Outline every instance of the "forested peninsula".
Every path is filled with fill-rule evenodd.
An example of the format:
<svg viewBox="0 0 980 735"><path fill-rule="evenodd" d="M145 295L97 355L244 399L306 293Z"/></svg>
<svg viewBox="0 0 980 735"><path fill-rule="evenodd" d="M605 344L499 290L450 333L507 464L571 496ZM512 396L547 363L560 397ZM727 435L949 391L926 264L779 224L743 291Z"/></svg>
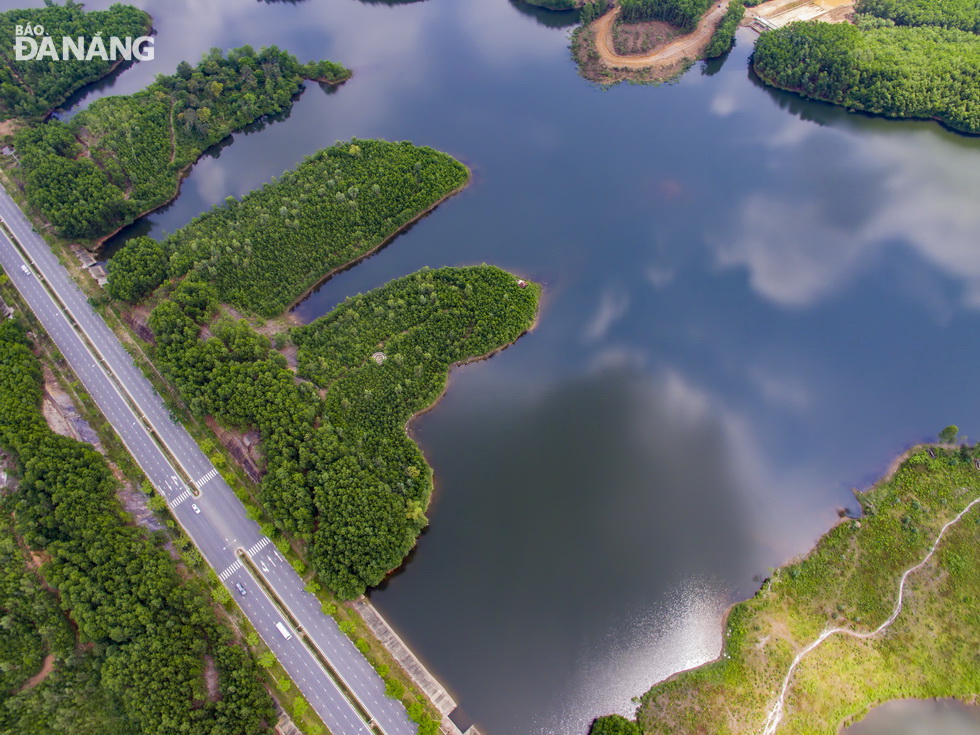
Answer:
<svg viewBox="0 0 980 735"><path fill-rule="evenodd" d="M104 11L84 12L82 4L68 0L65 5L47 4L43 7L12 10L0 13L0 36L7 51L0 55L0 120L12 117L41 118L63 103L76 91L108 74L121 60L113 61L97 57L84 61L70 56L55 63L46 63L33 60L17 60L12 49L18 25L42 26L45 33L53 38L92 38L98 33L104 37L135 38L149 34L152 20L148 14L134 7L117 3Z"/></svg>
<svg viewBox="0 0 980 735"><path fill-rule="evenodd" d="M534 323L539 288L490 265L421 271L344 302L328 315L291 333L298 350L298 371L290 370L286 358L244 321L219 314L217 289L209 282L188 276L151 313L150 325L156 340L155 360L198 415L211 415L230 427L260 430L266 466L261 486L262 503L288 532L308 544L308 561L335 593L344 598L354 598L399 566L427 522L424 514L432 491L431 471L416 444L406 435L406 423L437 400L445 386L449 370L455 364L492 353L518 339ZM205 324L211 337L201 339Z"/></svg>
<svg viewBox="0 0 980 735"><path fill-rule="evenodd" d="M272 46L256 51L247 45L224 54L213 48L196 68L183 61L172 76L159 76L151 86L132 95L101 98L66 123L54 120L22 130L13 139L21 167L15 169L29 201L66 239L99 240L175 197L181 177L206 149L261 118L288 110L305 77L339 82L347 78L351 72L336 63L320 61L301 66L293 56Z"/></svg>
<svg viewBox="0 0 980 735"><path fill-rule="evenodd" d="M980 132L980 5L967 0L936 3L925 0L860 0L857 24L794 23L780 29L763 33L757 41L753 64L756 72L768 84L809 97L876 114L894 117L935 119L959 131L976 134Z"/></svg>
<svg viewBox="0 0 980 735"><path fill-rule="evenodd" d="M432 488L431 471L416 444L406 434L406 422L438 400L452 365L487 355L517 340L536 318L539 287L491 266L426 270L349 300L313 324L276 335L276 348L295 348L296 368L239 314L275 317L315 284L382 245L409 223L467 184L469 170L447 154L406 142L354 139L322 150L266 186L205 213L160 243L147 237L133 238L109 263L108 295L152 308L148 323L155 340L153 358L198 416L211 416L235 430L259 429L264 462L259 498L280 527L307 546L308 561L337 596L355 598L402 563L422 529Z"/></svg>
<svg viewBox="0 0 980 735"><path fill-rule="evenodd" d="M43 375L23 330L13 319L0 323L0 445L14 460L20 487L0 498L0 556L4 561L0 584L4 634L0 648L0 732L157 733L188 732L235 735L269 732L276 721L272 701L260 682L256 663L247 651L233 642L231 631L219 622L201 585L181 576L172 557L129 521L115 497L117 481L103 457L90 446L51 432L40 411ZM19 690L41 667L42 656L53 656L53 670L41 681ZM33 552L43 561L39 578L25 567L25 554ZM21 549L15 535L30 549Z"/></svg>
<svg viewBox="0 0 980 735"><path fill-rule="evenodd" d="M727 617L722 654L715 662L672 676L642 696L636 723L617 717L600 718L593 724L592 735L673 734L700 732L732 735L836 733L840 725L859 719L877 704L896 698L975 697L980 688L980 567L974 562L980 539L980 473L980 446L920 447L910 452L893 475L858 497L863 513L860 519L845 519L828 532L806 557L777 569L754 598L731 607ZM796 656L814 643L795 669L790 668ZM821 641L821 633L839 629Z"/></svg>
<svg viewBox="0 0 980 735"><path fill-rule="evenodd" d="M165 280L194 273L214 284L220 301L266 317L274 317L334 271L375 250L406 225L463 187L469 180L469 170L447 154L409 143L357 139L321 150L273 182L238 199L230 196L224 204L202 215L160 243L144 237L132 240L109 262L108 294L132 303L144 298Z"/></svg>

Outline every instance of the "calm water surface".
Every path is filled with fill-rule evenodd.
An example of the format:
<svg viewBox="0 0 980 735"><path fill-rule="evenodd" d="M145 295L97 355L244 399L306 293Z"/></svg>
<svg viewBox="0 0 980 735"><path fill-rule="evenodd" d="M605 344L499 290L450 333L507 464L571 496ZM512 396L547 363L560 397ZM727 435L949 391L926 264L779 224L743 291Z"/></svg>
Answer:
<svg viewBox="0 0 980 735"><path fill-rule="evenodd" d="M410 562L371 598L489 735L578 734L598 713L633 711L631 698L665 675L714 657L720 644L719 618L726 603L752 593L768 569L809 548L843 506L856 507L850 489L869 484L899 451L955 421L967 435L980 428L980 256L980 141L957 136L929 123L898 123L858 116L762 88L748 71L749 31L722 67L694 68L676 86L596 88L579 78L567 52L570 17L533 11L513 0L437 0L405 5L339 0L296 2L145 0L157 28L156 61L137 64L75 102L68 115L102 95L132 92L214 46L279 44L304 60L326 56L354 68L354 79L333 92L311 84L287 118L242 135L195 166L176 202L130 229L160 237L231 194L242 195L322 147L353 136L408 139L449 152L473 167L473 184L370 260L328 282L296 309L305 321L323 314L344 298L420 268L492 262L546 284L539 328L496 358L455 372L445 401L413 426L438 479L430 524Z"/></svg>
<svg viewBox="0 0 980 735"><path fill-rule="evenodd" d="M954 701L910 701L906 700L887 703L872 711L865 720L845 730L845 735L980 735L980 708L966 706Z"/></svg>

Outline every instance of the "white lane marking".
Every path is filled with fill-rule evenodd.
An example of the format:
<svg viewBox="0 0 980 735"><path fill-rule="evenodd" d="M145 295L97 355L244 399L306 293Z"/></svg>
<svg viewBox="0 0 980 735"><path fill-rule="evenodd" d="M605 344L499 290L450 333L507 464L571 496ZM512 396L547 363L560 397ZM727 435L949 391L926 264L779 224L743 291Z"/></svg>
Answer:
<svg viewBox="0 0 980 735"><path fill-rule="evenodd" d="M187 490L185 490L173 500L171 504L174 506L178 505L189 498L192 494Z"/></svg>

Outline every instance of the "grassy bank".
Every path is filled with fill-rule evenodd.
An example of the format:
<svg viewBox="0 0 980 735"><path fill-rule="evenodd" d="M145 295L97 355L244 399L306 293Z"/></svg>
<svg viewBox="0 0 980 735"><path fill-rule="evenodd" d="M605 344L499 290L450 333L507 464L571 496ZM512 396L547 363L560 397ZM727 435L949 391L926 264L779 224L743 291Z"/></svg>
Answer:
<svg viewBox="0 0 980 735"><path fill-rule="evenodd" d="M795 655L828 628L844 628L856 632L871 632L888 619L895 606L901 574L924 559L942 528L980 494L980 475L972 456L975 450L921 447L909 456L893 475L859 497L864 514L860 520L845 520L829 531L806 557L778 569L753 599L735 605L728 614L722 656L710 664L674 676L643 695L637 718L644 733L760 734ZM980 687L980 565L976 564L980 538L980 506L976 506L947 531L932 558L907 579L902 609L892 625L875 637L864 640L834 634L804 658L789 682L779 734L835 734L841 724L860 718L874 705L894 698L975 697Z"/></svg>

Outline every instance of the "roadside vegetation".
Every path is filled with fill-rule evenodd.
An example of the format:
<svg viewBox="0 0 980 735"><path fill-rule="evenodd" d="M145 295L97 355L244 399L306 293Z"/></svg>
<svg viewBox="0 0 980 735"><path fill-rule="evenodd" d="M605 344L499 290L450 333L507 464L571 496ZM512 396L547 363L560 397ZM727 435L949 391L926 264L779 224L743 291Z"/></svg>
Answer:
<svg viewBox="0 0 980 735"><path fill-rule="evenodd" d="M735 34L745 14L745 3L741 0L732 0L727 8L725 13L715 31L704 53L705 58L710 59L722 56L730 51L735 46Z"/></svg>
<svg viewBox="0 0 980 735"><path fill-rule="evenodd" d="M158 77L149 87L132 95L101 98L66 123L54 120L20 131L13 140L21 165L18 173L29 201L52 224L59 235L74 239L92 240L106 236L176 196L180 178L207 148L259 119L289 109L306 76L322 77L333 69L334 82L344 80L350 73L338 65L325 66L323 62L303 66L291 55L272 46L257 51L247 46L223 54L218 48L210 51L196 68L182 61L174 75Z"/></svg>
<svg viewBox="0 0 980 735"><path fill-rule="evenodd" d="M465 185L470 176L467 168L445 153L403 142L357 139L321 150L272 183L203 214L159 244L146 237L134 239L109 262L108 294L131 303L141 300L166 279L189 274L214 284L220 301L266 317L276 316L330 273L353 262L380 246L402 227Z"/></svg>
<svg viewBox="0 0 980 735"><path fill-rule="evenodd" d="M0 120L12 117L42 118L63 103L78 89L107 75L117 63L97 57L85 61L71 57L56 62L29 60L17 61L13 52L17 25L43 26L45 34L57 40L57 51L61 52L60 39L65 36L76 38L80 36L90 39L100 32L103 37L136 38L149 33L152 21L148 14L134 7L117 3L103 11L84 12L82 4L67 0L63 6L48 2L44 7L10 10L0 14L0 37L8 50L0 56Z"/></svg>
<svg viewBox="0 0 980 735"><path fill-rule="evenodd" d="M871 632L888 619L896 604L900 576L926 558L942 527L980 496L980 473L975 464L978 447L957 449L920 447L912 452L893 475L859 497L863 512L861 519L845 519L827 533L806 557L776 570L753 599L735 605L728 614L721 657L710 664L679 674L655 686L642 697L637 720L644 734L675 734L708 731L722 735L761 733L795 654L816 639L826 629L840 627L856 632ZM975 697L980 688L980 567L974 562L980 542L980 506L975 506L947 530L930 561L907 578L901 613L881 634L863 640L840 634L829 637L802 659L790 682L779 734L836 733L839 726L861 718L875 705L896 698Z"/></svg>
<svg viewBox="0 0 980 735"><path fill-rule="evenodd" d="M538 289L533 283L520 288L515 277L493 266L425 270L344 302L324 318L291 333L299 349L299 374L314 382L297 381L285 358L242 320L214 318L218 305L217 290L208 282L186 278L152 312L149 323L157 341L156 362L180 390L194 414L211 415L229 427L260 430L266 465L260 492L261 501L285 530L308 545L307 560L330 589L345 600L358 596L402 563L426 523L425 513L432 490L431 471L417 446L405 433L406 422L441 396L451 365L490 353L513 342L531 326L536 313ZM203 325L209 324L210 339L199 339Z"/></svg>
<svg viewBox="0 0 980 735"><path fill-rule="evenodd" d="M897 0L891 3L874 1L863 6L877 14L860 16L856 24L794 23L780 29L763 33L757 41L753 64L757 73L767 84L854 109L893 117L935 119L957 130L980 134L980 35L950 26L966 25L963 7L957 3L950 7L957 12L940 10L937 3L930 12L920 12L926 5ZM974 22L980 21L980 11L973 5ZM895 19L921 25L895 25Z"/></svg>
<svg viewBox="0 0 980 735"><path fill-rule="evenodd" d="M128 524L113 493L117 482L104 459L88 445L52 433L40 413L41 372L23 331L14 320L0 324L0 445L14 460L19 481L18 491L2 500L5 520L12 513L16 534L45 561L40 570L77 630L79 653L67 653L68 641L40 616L38 629L54 631L47 649L62 657L54 672L26 694L16 694L0 711L0 718L8 718L12 732L64 731L59 722L73 732L210 733L255 733L268 731L274 720L273 704L260 683L255 660L241 647L233 644L230 632L216 620L203 587L181 577L173 559L136 527ZM76 719L68 709L78 703L83 717ZM214 681L205 673L213 665Z"/></svg>

